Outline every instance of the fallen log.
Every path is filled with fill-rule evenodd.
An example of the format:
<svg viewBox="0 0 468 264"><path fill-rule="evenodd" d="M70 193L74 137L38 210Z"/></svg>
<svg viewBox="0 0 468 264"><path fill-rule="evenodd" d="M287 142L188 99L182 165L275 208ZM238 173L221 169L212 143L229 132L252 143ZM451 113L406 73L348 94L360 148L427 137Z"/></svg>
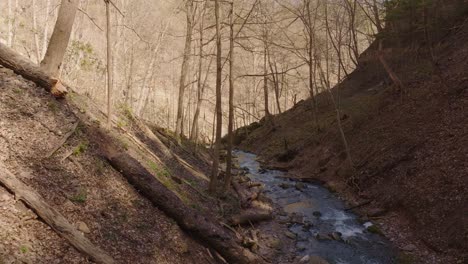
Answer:
<svg viewBox="0 0 468 264"><path fill-rule="evenodd" d="M248 188L248 186L245 187L238 183L234 181L233 180L232 185L239 198L241 206L244 208L248 208L255 199L257 199L261 191L261 190L256 187L250 188Z"/></svg>
<svg viewBox="0 0 468 264"><path fill-rule="evenodd" d="M0 182L18 198L26 204L58 234L65 239L79 251L87 256L92 260L98 263L110 264L115 263L114 260L101 249L93 244L58 212L52 207L46 203L42 196L26 185L0 163Z"/></svg>
<svg viewBox="0 0 468 264"><path fill-rule="evenodd" d="M7 68L11 69L11 70L27 79L32 81L44 88L51 93L56 97L60 98L65 96L68 92L66 87L57 79L53 78L49 76L42 70L36 65L35 65L29 60L25 58L12 49L5 45L0 42L0 64Z"/></svg>
<svg viewBox="0 0 468 264"><path fill-rule="evenodd" d="M134 158L125 152L124 148L118 144L118 139L113 137L112 133L94 125L87 128L87 133L90 139L99 145L100 154L107 159L109 163L127 179L129 183L135 187L140 193L169 216L175 220L183 230L193 235L201 241L217 251L230 263L264 263L259 257L242 247L230 233L217 222L212 220L214 216L204 215L183 203L175 193L168 189Z"/></svg>
<svg viewBox="0 0 468 264"><path fill-rule="evenodd" d="M257 209L251 208L253 209L248 209L235 216L231 217L230 224L235 225L242 225L264 221L271 220L272 218L272 213L268 211L259 209Z"/></svg>

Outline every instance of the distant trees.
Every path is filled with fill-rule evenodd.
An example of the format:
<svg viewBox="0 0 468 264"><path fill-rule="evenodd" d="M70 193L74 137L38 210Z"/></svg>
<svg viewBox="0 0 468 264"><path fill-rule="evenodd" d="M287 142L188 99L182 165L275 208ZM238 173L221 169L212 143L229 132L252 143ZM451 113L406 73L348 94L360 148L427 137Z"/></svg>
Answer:
<svg viewBox="0 0 468 264"><path fill-rule="evenodd" d="M79 0L62 0L61 3L58 14L57 22L56 23L46 52L44 58L40 64L42 69L49 74L53 76L57 77L67 48L76 14Z"/></svg>

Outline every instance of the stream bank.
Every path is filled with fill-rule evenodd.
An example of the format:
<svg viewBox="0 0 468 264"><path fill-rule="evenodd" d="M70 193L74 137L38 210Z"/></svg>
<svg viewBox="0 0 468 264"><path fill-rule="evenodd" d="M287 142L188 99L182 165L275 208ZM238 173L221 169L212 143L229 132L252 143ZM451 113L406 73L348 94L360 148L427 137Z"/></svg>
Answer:
<svg viewBox="0 0 468 264"><path fill-rule="evenodd" d="M294 181L285 177L285 173L274 170L267 170L260 167L260 163L256 159L256 155L236 150L234 154L237 158L240 168L247 171L247 176L253 181L262 183L264 187L263 193L269 198L276 209L273 223L262 223L257 227L263 235L269 247L281 252L272 262L279 263L303 263L370 264L378 264L397 263L398 252L387 239L370 231L375 230L370 222L361 223L357 216L347 211L345 203L322 186L316 184Z"/></svg>

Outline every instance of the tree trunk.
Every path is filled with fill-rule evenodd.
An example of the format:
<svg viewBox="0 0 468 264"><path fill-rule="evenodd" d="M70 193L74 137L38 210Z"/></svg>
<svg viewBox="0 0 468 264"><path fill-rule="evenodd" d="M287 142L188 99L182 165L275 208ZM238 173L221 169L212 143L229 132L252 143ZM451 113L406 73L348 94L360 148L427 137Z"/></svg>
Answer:
<svg viewBox="0 0 468 264"><path fill-rule="evenodd" d="M267 52L268 48L267 44L267 40L265 38L264 43L264 60L263 67L264 71L263 82L264 101L265 121L269 121L271 117L269 109L269 102L268 83L268 79L267 74L268 76L267 61Z"/></svg>
<svg viewBox="0 0 468 264"><path fill-rule="evenodd" d="M106 8L106 28L107 50L107 125L109 129L111 127L112 117L112 101L113 79L113 59L112 55L111 22L110 5L109 0L105 0Z"/></svg>
<svg viewBox="0 0 468 264"><path fill-rule="evenodd" d="M59 71L67 48L71 33L75 17L79 2L79 0L62 0L61 3L56 24L48 46L47 51L41 63L41 68L48 74L55 77L58 77Z"/></svg>
<svg viewBox="0 0 468 264"><path fill-rule="evenodd" d="M94 261L98 263L110 264L115 262L105 251L94 245L81 233L71 224L67 220L67 219L47 203L45 201L43 197L41 196L31 188L22 182L1 163L0 164L0 183L15 194L16 198L23 201L46 223L58 234L65 239L79 251L89 257Z"/></svg>
<svg viewBox="0 0 468 264"><path fill-rule="evenodd" d="M378 44L379 46L377 54L379 60L387 73L397 88L398 89L403 89L403 84L396 74L387 62L384 56L383 51L383 41L381 40L380 39Z"/></svg>
<svg viewBox="0 0 468 264"><path fill-rule="evenodd" d="M47 49L48 37L49 23L50 1L51 0L47 0L46 3L46 14L45 18L43 36L42 43L41 60L43 56L45 56Z"/></svg>
<svg viewBox="0 0 468 264"><path fill-rule="evenodd" d="M234 2L231 2L230 17L230 49L229 72L229 108L228 127L227 146L226 169L226 173L224 185L224 193L227 193L229 191L232 179L232 156L233 134L234 104L233 102L234 98L234 70L233 72L235 54L234 53Z"/></svg>
<svg viewBox="0 0 468 264"><path fill-rule="evenodd" d="M211 59L210 61L205 78L203 84L201 79L202 77L203 55L204 28L204 21L206 9L206 2L204 2L200 17L199 32L199 55L198 68L197 91L197 99L196 108L192 124L192 131L190 135L190 140L194 141L194 142L198 140L199 132L199 126L198 121L204 92L204 88L206 83L210 68L211 64Z"/></svg>
<svg viewBox="0 0 468 264"><path fill-rule="evenodd" d="M12 4L11 0L8 0L7 6L8 10L7 22L8 26L7 39L7 45L10 47L12 47L13 39L13 23L14 19L12 18L13 16L12 8Z"/></svg>
<svg viewBox="0 0 468 264"><path fill-rule="evenodd" d="M42 58L41 57L41 53L40 49L38 32L37 23L36 4L36 0L32 0L32 21L33 23L32 27L34 39L35 49L36 60L38 64L39 64Z"/></svg>
<svg viewBox="0 0 468 264"><path fill-rule="evenodd" d="M184 52L183 56L183 60L181 68L181 73L179 85L179 90L177 110L176 129L176 136L183 136L183 123L184 101L184 95L189 64L191 45L192 40L193 22L193 0L186 0L186 31Z"/></svg>
<svg viewBox="0 0 468 264"><path fill-rule="evenodd" d="M220 21L220 7L219 0L215 0L215 8L216 30L216 43L217 51L216 62L217 66L216 83L216 135L214 147L214 151L212 169L210 181L209 186L209 193L215 193L217 186L217 180L219 167L219 163L221 143L222 121L221 95L222 75L222 49Z"/></svg>
<svg viewBox="0 0 468 264"><path fill-rule="evenodd" d="M308 13L308 34L309 32L308 41L308 60L309 72L308 70L309 76L309 91L312 103L313 111L313 116L315 124L317 131L320 131L320 126L318 120L318 109L314 91L314 80L315 76L314 67L313 61L315 60L314 55L314 48L313 44L314 38L314 31L315 25L312 21L311 6L311 1L309 0L306 6L306 9Z"/></svg>

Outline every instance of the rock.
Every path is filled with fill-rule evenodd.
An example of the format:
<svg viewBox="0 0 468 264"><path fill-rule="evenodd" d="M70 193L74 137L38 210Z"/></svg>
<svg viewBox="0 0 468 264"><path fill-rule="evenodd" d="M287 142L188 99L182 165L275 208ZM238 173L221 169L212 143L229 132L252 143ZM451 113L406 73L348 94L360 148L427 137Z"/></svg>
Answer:
<svg viewBox="0 0 468 264"><path fill-rule="evenodd" d="M312 210L315 208L315 204L311 201L310 201L304 200L306 201L301 201L293 203L288 204L285 206L284 207L284 211L290 214L296 213L297 215L298 213L302 214L302 212Z"/></svg>
<svg viewBox="0 0 468 264"><path fill-rule="evenodd" d="M412 251L416 251L417 249L417 247L413 244L409 244L403 247L402 248L403 251L407 251L411 252Z"/></svg>
<svg viewBox="0 0 468 264"><path fill-rule="evenodd" d="M79 221L75 224L77 225L77 229L82 232L86 234L90 233L91 232L89 228L86 223L82 222L83 221Z"/></svg>
<svg viewBox="0 0 468 264"><path fill-rule="evenodd" d="M297 251L303 251L307 249L307 247L306 246L302 244L298 244L296 247Z"/></svg>
<svg viewBox="0 0 468 264"><path fill-rule="evenodd" d="M293 213L289 218L289 223L294 224L300 224L302 225L304 223L303 216L299 214L295 213Z"/></svg>
<svg viewBox="0 0 468 264"><path fill-rule="evenodd" d="M313 217L314 216L318 218L322 216L322 213L319 211L314 211L313 213Z"/></svg>
<svg viewBox="0 0 468 264"><path fill-rule="evenodd" d="M278 185L280 187L284 189L287 189L293 186L289 185L291 184L286 183L282 183Z"/></svg>
<svg viewBox="0 0 468 264"><path fill-rule="evenodd" d="M242 246L246 248L250 248L249 249L253 247L255 244L256 246L256 241L250 238L244 238L244 240L242 242Z"/></svg>
<svg viewBox="0 0 468 264"><path fill-rule="evenodd" d="M259 174L263 174L267 172L267 170L263 168L260 168L258 171Z"/></svg>
<svg viewBox="0 0 468 264"><path fill-rule="evenodd" d="M342 241L342 234L339 232L333 232L330 234L331 238L332 238L337 241Z"/></svg>
<svg viewBox="0 0 468 264"><path fill-rule="evenodd" d="M303 257L299 260L299 263L306 263L310 260L310 256L308 255L307 255Z"/></svg>
<svg viewBox="0 0 468 264"><path fill-rule="evenodd" d="M281 211L277 214L280 216L287 216L287 213L285 211Z"/></svg>
<svg viewBox="0 0 468 264"><path fill-rule="evenodd" d="M315 236L317 240L332 240L332 238L327 234L321 233L317 233Z"/></svg>
<svg viewBox="0 0 468 264"><path fill-rule="evenodd" d="M297 262L296 263L314 264L328 264L330 263L321 257L317 256L311 256L307 255L303 257Z"/></svg>
<svg viewBox="0 0 468 264"><path fill-rule="evenodd" d="M268 247L279 250L280 248L281 250L282 244L281 240L280 240L276 238L272 238L268 243Z"/></svg>
<svg viewBox="0 0 468 264"><path fill-rule="evenodd" d="M305 263L312 264L329 264L329 262L322 258L318 256L310 256L309 260Z"/></svg>
<svg viewBox="0 0 468 264"><path fill-rule="evenodd" d="M302 227L302 230L306 232L310 230L312 228L313 224L308 221L305 221Z"/></svg>
<svg viewBox="0 0 468 264"><path fill-rule="evenodd" d="M285 233L286 237L287 237L291 239L296 239L296 234L293 233L289 231L286 231Z"/></svg>
<svg viewBox="0 0 468 264"><path fill-rule="evenodd" d="M297 190L302 191L308 187L302 182L296 182L295 187Z"/></svg>

